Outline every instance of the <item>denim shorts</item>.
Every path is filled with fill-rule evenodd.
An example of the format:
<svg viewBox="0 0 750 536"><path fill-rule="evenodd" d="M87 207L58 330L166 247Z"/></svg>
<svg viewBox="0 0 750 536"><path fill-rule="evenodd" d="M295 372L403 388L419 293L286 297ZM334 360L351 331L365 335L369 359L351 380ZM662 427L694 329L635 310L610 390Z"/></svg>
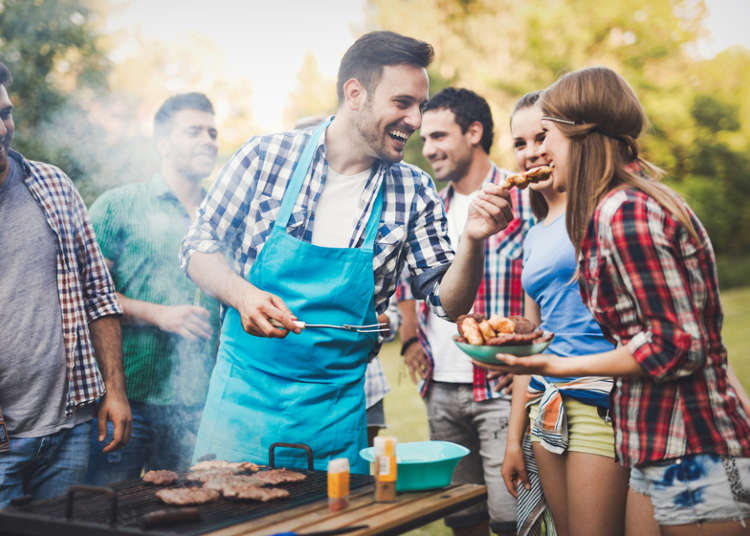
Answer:
<svg viewBox="0 0 750 536"><path fill-rule="evenodd" d="M654 517L659 525L668 525L695 524L701 522L735 521L750 518L750 458L739 458L720 456L712 454L697 454L633 468L631 471L630 486L634 491L650 496L654 511Z"/></svg>

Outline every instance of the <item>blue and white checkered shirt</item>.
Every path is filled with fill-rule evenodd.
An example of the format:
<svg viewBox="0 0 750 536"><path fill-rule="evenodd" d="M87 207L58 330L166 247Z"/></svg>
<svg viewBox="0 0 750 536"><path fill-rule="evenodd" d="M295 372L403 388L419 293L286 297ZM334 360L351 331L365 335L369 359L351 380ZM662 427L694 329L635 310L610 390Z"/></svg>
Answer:
<svg viewBox="0 0 750 536"><path fill-rule="evenodd" d="M268 237L279 210L283 196L297 160L312 133L312 128L252 138L241 147L224 167L198 210L198 214L182 244L180 255L182 267L186 269L190 258L195 252L212 253L220 251L229 254L238 273L245 277ZM358 201L361 213L349 242L349 247L361 247L365 228L378 190L384 182L382 212L374 248L375 308L379 314L387 308L389 298L394 292L402 269L406 266L409 271L412 289L417 296L428 300L436 313L445 316L438 297L438 284L454 256L447 234L447 223L442 203L428 174L409 164L377 161ZM322 135L287 227L287 233L301 240L311 242L316 205L325 184L328 165L324 140Z"/></svg>

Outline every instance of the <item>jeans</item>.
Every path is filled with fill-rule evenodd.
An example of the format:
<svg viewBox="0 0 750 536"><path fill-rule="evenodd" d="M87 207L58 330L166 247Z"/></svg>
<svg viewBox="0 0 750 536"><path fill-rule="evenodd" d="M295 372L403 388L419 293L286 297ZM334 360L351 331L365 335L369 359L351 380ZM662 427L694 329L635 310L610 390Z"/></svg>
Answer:
<svg viewBox="0 0 750 536"><path fill-rule="evenodd" d="M94 421L87 421L71 428L62 430L42 437L10 439L10 452L0 454L0 508L6 507L11 499L28 494L36 500L59 496L65 494L70 486L83 483L86 473L89 455L89 438Z"/></svg>
<svg viewBox="0 0 750 536"><path fill-rule="evenodd" d="M111 440L112 432L111 422L107 424L107 436L101 444L97 439L97 427L92 430L90 442L91 453L86 483L94 485L105 485L113 482L140 478L142 470L165 469L184 471L190 464L203 406L187 406L175 405L163 406L131 402L132 422L131 439L122 449L103 454L102 449Z"/></svg>

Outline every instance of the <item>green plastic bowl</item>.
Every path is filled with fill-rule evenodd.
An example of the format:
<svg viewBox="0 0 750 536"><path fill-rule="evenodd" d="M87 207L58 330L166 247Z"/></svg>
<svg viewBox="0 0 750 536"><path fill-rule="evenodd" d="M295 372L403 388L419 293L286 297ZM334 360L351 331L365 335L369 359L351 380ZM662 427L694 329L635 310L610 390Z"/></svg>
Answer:
<svg viewBox="0 0 750 536"><path fill-rule="evenodd" d="M398 492L424 490L444 487L450 484L453 472L460 459L470 452L466 447L448 441L421 441L417 442L398 443L396 452L397 464L397 479L396 488ZM361 450L359 455L368 462L374 462L374 448L370 447Z"/></svg>

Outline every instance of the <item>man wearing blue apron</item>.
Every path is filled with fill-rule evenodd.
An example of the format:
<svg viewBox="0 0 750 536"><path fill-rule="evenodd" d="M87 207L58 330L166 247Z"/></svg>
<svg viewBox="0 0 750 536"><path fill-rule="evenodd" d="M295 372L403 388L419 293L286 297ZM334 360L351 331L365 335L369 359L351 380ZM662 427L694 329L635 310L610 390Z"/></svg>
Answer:
<svg viewBox="0 0 750 536"><path fill-rule="evenodd" d="M194 458L211 453L224 460L244 460L267 463L269 445L275 442L304 442L313 449L315 469L325 469L329 458L348 457L353 473L368 471L357 452L367 444L363 381L367 360L377 354L377 334L313 328L302 330L293 322L298 319L310 324L372 324L387 305L403 267L408 266L414 293L424 297L444 316L454 317L470 309L482 271L484 238L502 229L512 217L506 193L491 184L473 205L459 250L454 255L447 237L445 215L429 176L415 167L400 163L407 138L421 126L421 106L428 98L429 84L426 69L434 54L429 44L389 32L371 32L358 39L345 55L339 68L337 116L312 129L251 138L229 161L209 193L182 245L182 264L196 283L228 305L222 328L221 341L198 436ZM277 453L277 465L304 467L302 453L286 450ZM225 254L231 257L234 268L225 259Z"/></svg>

